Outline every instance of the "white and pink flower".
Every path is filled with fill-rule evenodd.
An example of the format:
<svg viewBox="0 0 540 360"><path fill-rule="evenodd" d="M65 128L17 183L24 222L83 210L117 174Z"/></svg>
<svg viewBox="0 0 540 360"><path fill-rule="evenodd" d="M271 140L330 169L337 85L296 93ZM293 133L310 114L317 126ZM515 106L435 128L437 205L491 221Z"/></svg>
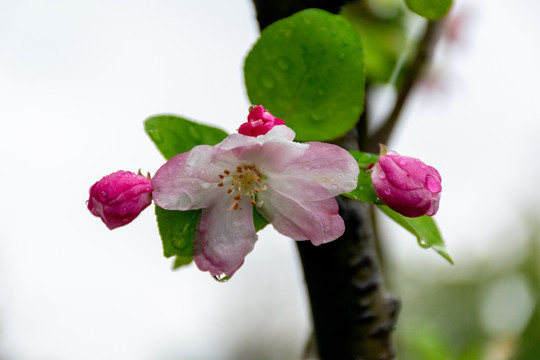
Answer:
<svg viewBox="0 0 540 360"><path fill-rule="evenodd" d="M293 141L296 133L285 125L272 126L264 135L254 136L231 134L216 146L200 145L171 159L160 168L152 179L153 197L156 204L165 209L174 210L203 209L194 241L194 260L198 267L214 276L232 276L243 263L245 257L253 248L257 238L253 222L253 207L271 223L278 232L296 240L310 240L315 246L334 240L343 234L345 228L343 220L339 215L335 196L352 190L356 187L359 170L357 162L347 151L335 145L316 142L298 143Z"/></svg>

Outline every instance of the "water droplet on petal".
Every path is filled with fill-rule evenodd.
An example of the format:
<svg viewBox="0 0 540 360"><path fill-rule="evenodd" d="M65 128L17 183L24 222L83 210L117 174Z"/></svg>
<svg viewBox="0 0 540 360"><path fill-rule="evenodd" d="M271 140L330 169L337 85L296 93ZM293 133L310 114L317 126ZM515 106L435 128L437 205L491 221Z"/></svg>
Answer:
<svg viewBox="0 0 540 360"><path fill-rule="evenodd" d="M105 191L101 191L101 194L102 200L106 199L108 196L107 192Z"/></svg>
<svg viewBox="0 0 540 360"><path fill-rule="evenodd" d="M219 275L213 276L215 280L217 280L219 282L227 282L232 277L225 274L223 274Z"/></svg>
<svg viewBox="0 0 540 360"><path fill-rule="evenodd" d="M381 172L379 176L380 179L382 180L386 179L386 174L383 172Z"/></svg>
<svg viewBox="0 0 540 360"><path fill-rule="evenodd" d="M434 193L438 193L441 192L442 188L440 183L438 180L438 179L431 175L427 175L426 180L426 185L427 189Z"/></svg>
<svg viewBox="0 0 540 360"><path fill-rule="evenodd" d="M384 191L385 194L390 195L391 193L391 189L390 188L386 188Z"/></svg>
<svg viewBox="0 0 540 360"><path fill-rule="evenodd" d="M400 159L399 162L400 165L405 166L407 163L408 162L404 159Z"/></svg>

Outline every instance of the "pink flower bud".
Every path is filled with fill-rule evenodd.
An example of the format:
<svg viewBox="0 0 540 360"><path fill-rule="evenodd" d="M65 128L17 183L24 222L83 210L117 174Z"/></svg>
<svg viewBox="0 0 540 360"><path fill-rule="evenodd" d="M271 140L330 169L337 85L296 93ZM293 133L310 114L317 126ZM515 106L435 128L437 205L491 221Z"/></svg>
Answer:
<svg viewBox="0 0 540 360"><path fill-rule="evenodd" d="M280 119L275 117L270 113L264 109L262 105L252 107L248 116L248 122L242 124L238 130L239 133L243 135L256 137L257 136L266 134L270 129L277 125L285 125L284 121Z"/></svg>
<svg viewBox="0 0 540 360"><path fill-rule="evenodd" d="M380 199L390 208L403 215L409 217L418 217L424 215L432 216L437 212L442 188L441 185L441 177L439 173L435 168L428 166L419 160L414 158L399 155L393 152L387 154L383 154L372 168L371 177L375 192Z"/></svg>
<svg viewBox="0 0 540 360"><path fill-rule="evenodd" d="M152 194L153 188L151 184L151 180L147 177L130 172L120 171L114 173L104 177L90 188L90 197L88 201L88 208L93 215L100 217L107 227L112 230L113 229L127 224L134 220L142 210L149 206L152 200Z"/></svg>

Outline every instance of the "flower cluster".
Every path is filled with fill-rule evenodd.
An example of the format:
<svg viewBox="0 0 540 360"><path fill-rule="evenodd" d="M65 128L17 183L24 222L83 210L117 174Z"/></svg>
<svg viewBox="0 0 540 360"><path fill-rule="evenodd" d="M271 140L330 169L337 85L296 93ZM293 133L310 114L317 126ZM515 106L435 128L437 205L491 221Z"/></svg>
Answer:
<svg viewBox="0 0 540 360"><path fill-rule="evenodd" d="M339 215L335 196L356 189L360 167L353 157L339 146L318 142L296 143L294 131L259 105L251 108L247 122L241 125L237 133L230 135L216 146L200 145L167 161L152 178L129 172L119 171L103 178L91 187L88 209L111 229L128 224L153 201L160 207L170 210L183 210L202 209L199 223L194 236L194 261L200 269L218 277L232 276L243 263L246 255L252 250L257 239L252 214L257 211L279 232L295 240L308 240L316 246L337 239L345 232L344 220ZM419 160L386 152L386 148L370 170L375 193L389 207L406 216L432 215L437 212L441 189L441 178L437 170L424 164Z"/></svg>

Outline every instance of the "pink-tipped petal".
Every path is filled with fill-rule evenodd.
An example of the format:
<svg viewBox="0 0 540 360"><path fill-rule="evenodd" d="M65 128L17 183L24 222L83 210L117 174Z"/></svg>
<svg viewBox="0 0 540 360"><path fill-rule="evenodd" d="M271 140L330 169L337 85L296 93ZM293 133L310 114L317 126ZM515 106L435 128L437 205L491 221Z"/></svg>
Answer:
<svg viewBox="0 0 540 360"><path fill-rule="evenodd" d="M248 198L244 197L239 203L239 210L232 209L231 199L216 204L215 206L203 209L200 221L198 235L195 240L194 249L194 260L198 267L203 271L208 271L214 276L220 276L225 274L231 277L243 263L246 255L251 252L257 239L257 236L253 224L252 207Z"/></svg>
<svg viewBox="0 0 540 360"><path fill-rule="evenodd" d="M314 245L318 245L335 240L344 233L345 227L343 220L338 213L338 205L336 199L329 194L327 190L319 186L312 186L314 198L325 198L327 199L317 201L301 200L296 199L290 194L284 194L270 185L268 185L268 189L264 194L264 205L258 210L274 227L279 232L296 240L310 240ZM326 193L326 196L320 193Z"/></svg>
<svg viewBox="0 0 540 360"><path fill-rule="evenodd" d="M358 164L351 154L339 146L325 143L313 142L308 142L309 147L305 152L302 157L296 158L283 171L282 175L297 177L310 180L324 187L335 196L355 189L357 185L359 170Z"/></svg>
<svg viewBox="0 0 540 360"><path fill-rule="evenodd" d="M212 183L190 176L186 164L189 158L190 152L177 155L172 158L157 171L152 180L152 186L154 187L153 198L157 205L165 209L172 210L185 210L203 208L216 201L223 192L218 188L216 184L219 178L215 174L216 182Z"/></svg>

